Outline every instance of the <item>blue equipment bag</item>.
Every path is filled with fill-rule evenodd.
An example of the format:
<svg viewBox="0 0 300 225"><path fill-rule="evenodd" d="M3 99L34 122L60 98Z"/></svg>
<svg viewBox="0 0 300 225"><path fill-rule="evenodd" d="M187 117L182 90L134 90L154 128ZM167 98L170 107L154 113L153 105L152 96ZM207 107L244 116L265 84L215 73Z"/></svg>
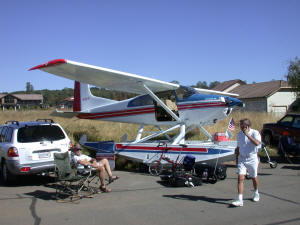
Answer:
<svg viewBox="0 0 300 225"><path fill-rule="evenodd" d="M194 168L195 160L195 156L191 155L186 155L184 158L183 162L184 170L189 171L193 169Z"/></svg>

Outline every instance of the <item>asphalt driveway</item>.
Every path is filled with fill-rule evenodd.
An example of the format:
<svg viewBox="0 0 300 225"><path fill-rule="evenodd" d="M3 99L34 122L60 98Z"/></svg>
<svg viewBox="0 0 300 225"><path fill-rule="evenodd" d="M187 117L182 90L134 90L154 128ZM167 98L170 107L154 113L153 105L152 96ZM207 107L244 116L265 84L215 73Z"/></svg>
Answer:
<svg viewBox="0 0 300 225"><path fill-rule="evenodd" d="M109 225L128 224L145 225L162 224L166 225L201 224L300 224L300 196L299 192L300 182L300 164L278 164L277 169L271 169L268 164L261 164L259 172L261 201L257 203L251 202L252 188L252 183L249 179L245 184L244 206L239 208L230 207L230 203L236 196L236 168L230 166L227 171L227 179L220 181L215 184L205 183L201 186L190 188L186 187L178 188L167 187L160 182L160 178L141 173L119 171L115 171L121 178L109 186L114 190L110 193L102 193L90 198L81 199L78 204L66 203L56 203L55 198L55 192L53 179L34 177L25 179L18 185L8 187L0 185L0 225L32 224L59 225L63 224L82 225L98 224Z"/></svg>

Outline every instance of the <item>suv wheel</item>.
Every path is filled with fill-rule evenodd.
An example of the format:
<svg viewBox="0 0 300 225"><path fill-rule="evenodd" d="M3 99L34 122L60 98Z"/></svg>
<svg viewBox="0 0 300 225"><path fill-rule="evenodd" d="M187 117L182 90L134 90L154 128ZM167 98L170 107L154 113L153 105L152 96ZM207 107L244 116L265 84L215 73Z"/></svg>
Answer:
<svg viewBox="0 0 300 225"><path fill-rule="evenodd" d="M272 141L272 135L269 133L265 133L264 136L264 140L263 140L266 145L270 145Z"/></svg>
<svg viewBox="0 0 300 225"><path fill-rule="evenodd" d="M1 173L2 171L1 176L2 181L4 184L8 184L16 180L14 179L16 178L13 174L12 175L8 169L6 164L5 161L2 164L1 169Z"/></svg>

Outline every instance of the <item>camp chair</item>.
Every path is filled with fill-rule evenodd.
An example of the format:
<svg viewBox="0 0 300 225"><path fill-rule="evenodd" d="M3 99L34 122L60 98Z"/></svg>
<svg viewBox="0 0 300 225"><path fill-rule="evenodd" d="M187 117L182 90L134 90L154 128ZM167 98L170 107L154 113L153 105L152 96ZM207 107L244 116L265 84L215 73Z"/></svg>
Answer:
<svg viewBox="0 0 300 225"><path fill-rule="evenodd" d="M82 174L77 173L77 170L71 166L70 157L69 152L63 153L54 153L55 168L56 178L56 200L60 202L67 202L71 201L72 202L80 199L84 197L89 197L96 192L94 188L89 185L91 181L95 178L95 175L90 168L90 170L87 169L88 173ZM81 194L81 191L85 191L88 193L85 195Z"/></svg>

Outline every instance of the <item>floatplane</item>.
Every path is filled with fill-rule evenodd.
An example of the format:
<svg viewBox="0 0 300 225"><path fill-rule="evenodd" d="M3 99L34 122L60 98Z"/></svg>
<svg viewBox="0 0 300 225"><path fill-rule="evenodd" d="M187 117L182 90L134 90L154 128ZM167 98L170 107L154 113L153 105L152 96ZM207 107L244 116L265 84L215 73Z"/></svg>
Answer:
<svg viewBox="0 0 300 225"><path fill-rule="evenodd" d="M188 87L173 83L166 82L138 75L62 59L57 59L34 67L28 70L34 70L38 69L52 74L70 79L75 81L73 112L64 112L56 110L57 114L67 117L71 117L75 116L81 119L103 120L116 122L140 124L135 140L129 141L124 138L121 143L114 144L113 148L109 147L113 153L148 165L153 161L158 159L165 147L157 144L163 142L168 145L168 150L165 155L174 161L179 153L182 158L188 154L194 155L196 159L196 163L213 160L225 160L229 158L233 158L236 142L232 141L216 141L212 135L203 127L207 125L214 125L217 121L225 119L231 112L234 107L242 107L243 103L236 98L238 95L231 93ZM138 96L125 100L119 101L98 97L91 94L90 85L113 90L137 94ZM185 139L186 134L196 127L199 127L202 132L207 136L207 140L203 141L189 141ZM103 143L92 143L85 140L81 143L90 149L103 149L104 153ZM144 129L144 125L152 125L158 129L154 133L148 134ZM174 136L169 135L170 131L177 134ZM157 139L163 136L163 140Z"/></svg>

